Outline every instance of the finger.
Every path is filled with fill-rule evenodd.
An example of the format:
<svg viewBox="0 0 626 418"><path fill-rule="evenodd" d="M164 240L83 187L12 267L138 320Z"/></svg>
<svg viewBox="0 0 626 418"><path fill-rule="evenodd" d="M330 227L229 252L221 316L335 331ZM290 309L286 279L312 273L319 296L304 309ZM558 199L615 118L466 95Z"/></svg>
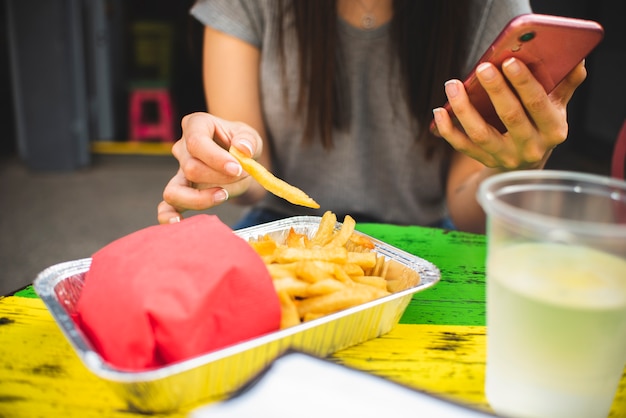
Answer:
<svg viewBox="0 0 626 418"><path fill-rule="evenodd" d="M163 195L164 201L171 206L178 212L181 213L185 210L203 210L217 205L227 200L229 196L229 192L224 188L220 186L210 186L206 185L201 188L194 188L184 176L182 170L179 170L177 174L169 181L164 190Z"/></svg>
<svg viewBox="0 0 626 418"><path fill-rule="evenodd" d="M166 202L161 200L157 208L157 216L159 224L166 224L178 222L183 219L182 214L175 208Z"/></svg>
<svg viewBox="0 0 626 418"><path fill-rule="evenodd" d="M240 164L231 164L227 162L223 167L216 168L206 164L198 158L189 156L185 157L180 157L176 150L173 149L173 153L179 161L180 167L186 180L198 184L229 184L235 182L241 178L247 176L243 171Z"/></svg>
<svg viewBox="0 0 626 418"><path fill-rule="evenodd" d="M555 102L558 102L564 105L568 103L572 97L576 89L583 83L587 76L587 71L585 65L585 61L583 60L568 74L562 82L560 82L550 94L550 98Z"/></svg>
<svg viewBox="0 0 626 418"><path fill-rule="evenodd" d="M446 82L444 86L446 95L449 103L458 121L469 136L473 136L472 133L478 134L478 136L485 136L488 129L484 120L471 102L464 87L462 82L456 79L453 79ZM483 130L485 134L481 135L478 133Z"/></svg>
<svg viewBox="0 0 626 418"><path fill-rule="evenodd" d="M477 157L485 153L492 154L500 153L507 144L503 140L502 135L492 126L487 123L477 109L473 106L463 85L459 80L449 80L445 85L445 89L448 100L453 110L467 137L471 144L467 143L463 146L459 144L456 145L463 148L456 149L471 156ZM461 138L457 133L457 142Z"/></svg>
<svg viewBox="0 0 626 418"><path fill-rule="evenodd" d="M487 93L491 101L498 116L508 131L515 134L515 138L520 138L531 137L534 132L534 127L529 118L524 107L516 93L511 88L502 74L496 68L492 63L482 63L477 67L476 72L477 77L480 83ZM540 88L542 86L533 79L523 81L527 83L533 81Z"/></svg>
<svg viewBox="0 0 626 418"><path fill-rule="evenodd" d="M560 103L560 99L555 103L548 95L543 87L535 78L529 69L519 59L509 58L503 64L503 72L519 96L528 115L536 127L543 135L546 141L544 145L558 144L567 138L567 124L564 115L565 104ZM520 139L533 137L531 130L524 123L522 126L528 130L511 132ZM538 147L532 147L534 154L526 157L535 160L543 158L544 150Z"/></svg>
<svg viewBox="0 0 626 418"><path fill-rule="evenodd" d="M474 142L462 131L455 126L447 111L443 108L437 108L433 110L435 123L440 134L454 149L482 162L489 167L497 165L495 159L488 153Z"/></svg>
<svg viewBox="0 0 626 418"><path fill-rule="evenodd" d="M238 161L227 152L221 145L230 147L230 139L222 129L217 129L218 119L210 114L202 113L195 113L184 117L182 122L183 134L183 140L178 142L171 151L179 161L187 179L192 181L201 183L210 178L215 181L235 177L241 175L242 169ZM216 175L223 177L216 179Z"/></svg>
<svg viewBox="0 0 626 418"><path fill-rule="evenodd" d="M216 125L218 132L228 138L228 143L244 153L244 155L257 159L262 154L263 142L257 132L246 124L240 123L225 122L216 117L217 121Z"/></svg>
<svg viewBox="0 0 626 418"><path fill-rule="evenodd" d="M455 126L449 114L445 108L437 108L433 110L434 120L439 134L458 151L467 152L471 151L475 146L464 133Z"/></svg>

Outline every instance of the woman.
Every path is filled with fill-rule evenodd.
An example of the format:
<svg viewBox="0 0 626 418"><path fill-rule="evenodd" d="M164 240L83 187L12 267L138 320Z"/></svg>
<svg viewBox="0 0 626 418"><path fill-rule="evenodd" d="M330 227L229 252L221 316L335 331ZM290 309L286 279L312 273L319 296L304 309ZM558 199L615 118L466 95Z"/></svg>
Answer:
<svg viewBox="0 0 626 418"><path fill-rule="evenodd" d="M502 134L487 124L470 104L459 77L465 74L511 17L531 11L527 1L508 1L318 0L314 1L284 0L200 0L191 12L206 25L204 40L204 82L209 113L190 114L182 120L183 134L172 150L181 167L164 190L164 200L159 206L159 222L177 221L185 209L206 209L230 199L254 207L238 227L299 214L317 214L330 209L340 218L347 213L359 220L449 227L448 219L461 230L483 232L486 217L474 197L478 186L488 176L508 170L542 168L554 147L567 137L566 104L587 73L581 63L549 96L520 61L511 58L501 69L485 63L478 70L479 81L488 92L508 131ZM231 145L256 158L279 177L301 188L322 206L319 212L295 206L268 193L252 180L226 150ZM441 105L448 99L462 126L456 126ZM442 139L429 134L428 126L433 116Z"/></svg>

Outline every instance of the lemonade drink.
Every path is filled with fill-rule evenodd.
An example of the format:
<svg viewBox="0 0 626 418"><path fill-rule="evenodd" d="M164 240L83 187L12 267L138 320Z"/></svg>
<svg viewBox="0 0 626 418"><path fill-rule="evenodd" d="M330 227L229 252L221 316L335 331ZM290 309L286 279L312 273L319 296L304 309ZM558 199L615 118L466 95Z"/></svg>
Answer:
<svg viewBox="0 0 626 418"><path fill-rule="evenodd" d="M525 243L496 248L489 256L487 294L488 355L486 381L486 395L495 413L517 417L583 418L606 417L609 413L626 361L626 260L591 248L551 243Z"/></svg>

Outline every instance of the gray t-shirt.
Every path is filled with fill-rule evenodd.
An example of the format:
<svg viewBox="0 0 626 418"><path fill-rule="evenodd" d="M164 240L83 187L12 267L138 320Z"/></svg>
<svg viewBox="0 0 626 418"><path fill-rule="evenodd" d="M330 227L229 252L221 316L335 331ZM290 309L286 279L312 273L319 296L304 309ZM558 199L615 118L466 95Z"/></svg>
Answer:
<svg viewBox="0 0 626 418"><path fill-rule="evenodd" d="M270 194L257 205L289 215L318 215L330 209L340 217L345 214L356 215L362 214L377 221L397 224L434 225L446 216L445 193L445 161L440 157L427 160L414 139L415 124L411 119L398 85L387 81L399 79L398 65L388 65L396 59L389 52L389 23L370 31L360 30L339 19L338 30L343 49L345 69L349 83L351 125L348 132L333 132L334 148L325 151L318 141L303 146L302 139L303 122L296 116L298 66L293 54L287 54L286 73L289 87L286 104L277 52L278 44L275 27L277 6L276 0L198 0L190 12L204 24L238 38L258 48L261 52L260 73L263 114L271 147L274 174L288 182L301 188L322 206L318 211L295 206ZM469 39L470 57L466 66L469 70L506 23L516 15L530 12L529 1L495 0L473 0L478 5L471 17L474 39ZM297 49L294 37L286 36L286 50Z"/></svg>

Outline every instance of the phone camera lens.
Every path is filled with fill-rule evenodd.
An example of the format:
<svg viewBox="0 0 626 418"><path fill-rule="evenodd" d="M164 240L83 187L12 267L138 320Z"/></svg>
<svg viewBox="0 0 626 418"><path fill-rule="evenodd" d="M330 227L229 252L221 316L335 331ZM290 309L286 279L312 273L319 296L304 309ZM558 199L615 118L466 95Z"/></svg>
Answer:
<svg viewBox="0 0 626 418"><path fill-rule="evenodd" d="M531 40L535 37L535 32L528 32L523 34L519 37L519 41L522 42L527 42Z"/></svg>

